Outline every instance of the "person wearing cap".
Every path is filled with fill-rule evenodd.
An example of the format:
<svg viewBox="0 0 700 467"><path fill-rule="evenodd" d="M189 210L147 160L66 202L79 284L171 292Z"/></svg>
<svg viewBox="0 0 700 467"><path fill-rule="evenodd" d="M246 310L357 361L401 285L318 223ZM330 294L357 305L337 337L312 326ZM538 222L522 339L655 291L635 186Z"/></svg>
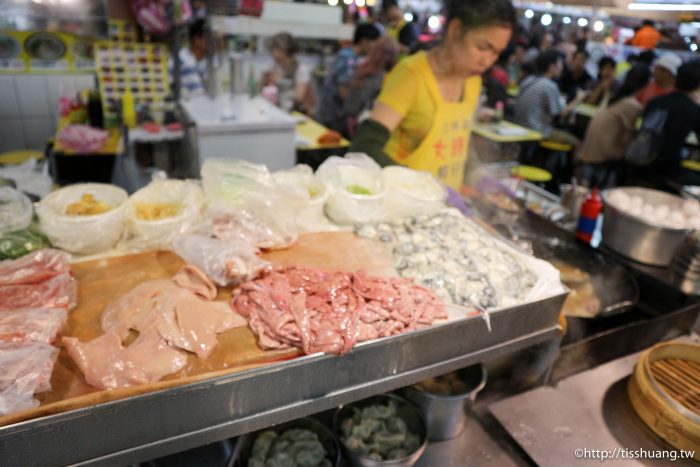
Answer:
<svg viewBox="0 0 700 467"><path fill-rule="evenodd" d="M644 49L654 49L662 37L660 32L655 28L653 20L644 20L641 27L636 32L632 39L630 40L629 45L630 45Z"/></svg>
<svg viewBox="0 0 700 467"><path fill-rule="evenodd" d="M654 63L653 74L653 80L648 86L638 93L637 98L642 105L646 105L651 100L657 97L665 95L669 93L673 90L675 84L677 71L682 64L681 58L676 53L666 52Z"/></svg>
<svg viewBox="0 0 700 467"><path fill-rule="evenodd" d="M700 135L700 105L694 100L693 96L700 88L700 60L681 65L678 70L675 88L671 93L654 99L647 104L643 116L644 120L653 118L663 122L658 145L658 152L656 157L649 165L642 167L629 167L630 178L626 181L638 185L667 190L674 189L668 182L673 181L676 185L685 184L697 184L697 180L691 183L682 179L690 175L684 173L681 167L681 162L684 156L685 142L691 132Z"/></svg>

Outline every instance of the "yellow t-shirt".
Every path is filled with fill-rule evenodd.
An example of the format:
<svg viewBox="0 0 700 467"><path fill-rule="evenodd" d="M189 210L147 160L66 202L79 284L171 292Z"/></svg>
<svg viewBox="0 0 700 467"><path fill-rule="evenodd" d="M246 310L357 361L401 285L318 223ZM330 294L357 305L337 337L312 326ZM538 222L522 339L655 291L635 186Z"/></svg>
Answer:
<svg viewBox="0 0 700 467"><path fill-rule="evenodd" d="M429 80L435 81L435 77L430 67L427 56L424 52L419 52L400 61L394 69L387 75L377 101L387 105L400 114L403 118L396 130L392 133L389 141L385 147L385 152L395 160L403 160L415 151L431 129L435 117L437 106L446 102L437 102L431 92ZM481 91L481 76L476 76L466 80L463 102L471 102L466 117L471 118L476 109Z"/></svg>

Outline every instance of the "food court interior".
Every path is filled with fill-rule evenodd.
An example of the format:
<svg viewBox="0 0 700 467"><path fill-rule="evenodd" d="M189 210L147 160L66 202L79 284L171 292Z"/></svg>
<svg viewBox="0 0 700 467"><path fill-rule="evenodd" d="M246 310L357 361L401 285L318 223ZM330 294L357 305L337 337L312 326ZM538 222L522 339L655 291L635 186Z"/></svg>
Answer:
<svg viewBox="0 0 700 467"><path fill-rule="evenodd" d="M700 453L700 7L686 0L59 0L0 0L0 465L283 466L503 466L616 465L696 465Z"/></svg>

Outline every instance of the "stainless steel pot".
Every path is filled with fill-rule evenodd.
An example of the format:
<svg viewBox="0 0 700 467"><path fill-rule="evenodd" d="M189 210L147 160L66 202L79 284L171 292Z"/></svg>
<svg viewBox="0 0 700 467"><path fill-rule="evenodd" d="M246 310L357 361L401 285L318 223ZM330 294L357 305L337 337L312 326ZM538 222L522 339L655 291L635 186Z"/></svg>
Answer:
<svg viewBox="0 0 700 467"><path fill-rule="evenodd" d="M461 394L447 395L435 394L424 391L415 386L410 386L405 389L405 395L408 400L415 403L421 409L426 422L428 433L428 439L432 441L440 441L455 438L463 431L467 415L470 411L478 393L485 387L487 375L486 369L481 363L463 369L458 372L458 376L466 384L467 390Z"/></svg>
<svg viewBox="0 0 700 467"><path fill-rule="evenodd" d="M675 229L654 225L620 210L607 201L614 191L621 190L629 196L640 196L647 203L655 205L666 204L673 209L682 209L683 200L679 197L660 191L635 187L625 187L607 190L603 193L604 207L604 216L602 234L604 244L621 255L645 264L660 266L669 266L677 250L683 242L686 235L686 229Z"/></svg>

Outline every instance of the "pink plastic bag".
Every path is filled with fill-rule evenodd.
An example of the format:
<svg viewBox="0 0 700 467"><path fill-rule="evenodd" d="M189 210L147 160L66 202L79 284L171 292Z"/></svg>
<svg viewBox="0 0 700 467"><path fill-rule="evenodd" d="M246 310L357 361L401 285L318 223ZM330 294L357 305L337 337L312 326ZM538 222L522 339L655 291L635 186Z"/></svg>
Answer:
<svg viewBox="0 0 700 467"><path fill-rule="evenodd" d="M109 135L106 131L98 129L85 125L69 125L60 132L57 139L64 148L80 153L85 153L96 152L102 149L106 143Z"/></svg>
<svg viewBox="0 0 700 467"><path fill-rule="evenodd" d="M71 309L75 307L77 294L77 285L70 273L63 273L45 281L37 284L24 284L0 286L0 312L19 310L31 308L58 308Z"/></svg>
<svg viewBox="0 0 700 467"><path fill-rule="evenodd" d="M0 344L0 416L6 415L38 406L39 402L32 397L36 393L51 390L50 382L54 364L59 352L58 348L42 343L30 342L19 344Z"/></svg>
<svg viewBox="0 0 700 467"><path fill-rule="evenodd" d="M54 341L57 335L65 324L67 316L67 310L63 309L28 309L24 310L7 312L0 313L0 343L19 343L32 341L50 344Z"/></svg>

